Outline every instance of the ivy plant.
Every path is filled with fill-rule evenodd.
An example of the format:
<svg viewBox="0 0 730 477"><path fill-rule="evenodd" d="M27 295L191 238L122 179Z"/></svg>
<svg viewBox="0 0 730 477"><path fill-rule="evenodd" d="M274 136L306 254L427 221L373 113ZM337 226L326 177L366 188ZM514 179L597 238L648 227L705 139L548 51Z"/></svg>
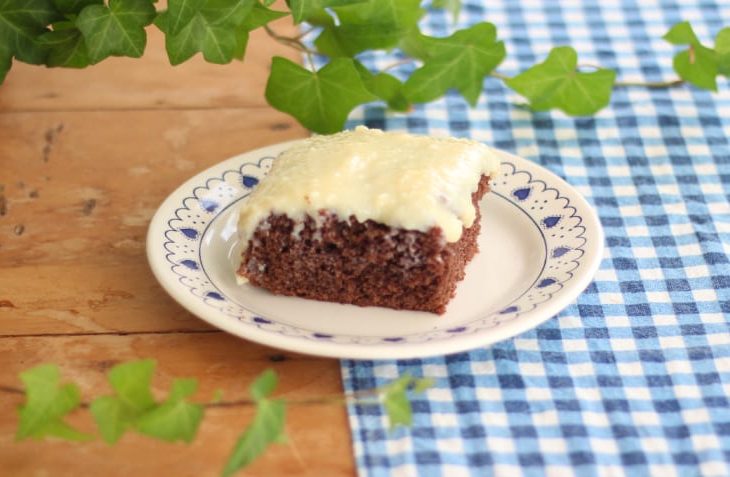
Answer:
<svg viewBox="0 0 730 477"><path fill-rule="evenodd" d="M574 47L563 45L554 47L541 62L511 77L496 70L508 54L495 25L488 22L477 23L440 38L423 35L418 23L435 8L444 8L457 19L461 8L461 0L289 0L279 9L272 8L272 0L169 0L165 9L154 0L0 0L0 83L4 80L13 61L57 67L84 68L112 56L141 57L145 49L148 29L152 24L164 33L166 50L171 65L178 65L199 54L209 63L224 64L244 59L251 30L262 29L275 40L301 52L306 59L304 67L278 56L273 57L265 95L271 106L289 114L315 133L330 133L342 129L350 112L358 105L379 100L395 111L408 111L414 104L434 101L454 89L472 106L476 105L486 80L500 81L525 98L534 111L557 109L574 116L593 115L609 104L614 88L633 86L665 88L689 84L700 89L717 90L717 78L730 76L730 26L718 31L712 45L699 39L688 22L677 23L663 38L680 49L672 61L677 78L659 82L620 82L612 69L582 64ZM377 72L367 69L359 60L363 52L386 49L401 59ZM291 37L278 34L269 23L285 17L301 27L301 34ZM323 67L315 68L314 56L321 56ZM398 75L387 72L398 68Z"/></svg>

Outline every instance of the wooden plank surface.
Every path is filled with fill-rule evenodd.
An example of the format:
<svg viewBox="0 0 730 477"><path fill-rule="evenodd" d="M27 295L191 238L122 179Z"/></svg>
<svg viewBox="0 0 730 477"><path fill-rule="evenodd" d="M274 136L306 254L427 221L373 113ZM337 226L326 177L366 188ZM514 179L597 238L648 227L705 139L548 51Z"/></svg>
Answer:
<svg viewBox="0 0 730 477"><path fill-rule="evenodd" d="M227 65L211 65L198 56L183 64L174 67L169 65L164 48L164 35L151 26L148 30L148 45L143 59L110 58L91 68L81 70L71 69L54 69L48 72L44 67L32 66L16 62L0 90L0 111L54 111L156 109L198 109L267 107L263 93L272 54L298 60L296 52L270 40L262 30L253 31L243 64L237 61ZM293 33L289 20L283 19L272 24L279 31Z"/></svg>
<svg viewBox="0 0 730 477"><path fill-rule="evenodd" d="M213 329L181 308L156 283L145 261L144 240L149 219L162 200L183 181L203 169L241 152L308 134L289 117L269 108L262 96L272 53L297 59L297 55L259 33L252 36L246 62L226 66L210 65L199 59L175 69L167 64L161 35L152 29L147 52L142 60L114 59L86 70L55 70L16 64L0 90L0 407L0 474L17 476L136 475L217 476L236 438L252 415L252 409L234 402L246 397L246 388L254 376L271 366L281 375L279 396L295 399L342 393L338 361L292 354L240 340ZM16 411L23 398L13 390L19 388L18 372L47 361L61 365L65 377L77 381L88 399L108 391L104 373L117 362L150 357L159 362L155 386L161 395L175 376L200 378L199 398L208 399L218 387L225 391L222 406L209 408L198 437L192 445L168 444L129 434L113 447L99 441L81 444L52 441L14 443ZM346 411L332 404L291 406L286 424L291 443L275 447L243 475L354 475L354 469ZM87 431L95 430L86 412L73 415L71 421ZM295 33L288 21L278 21L276 28L283 33Z"/></svg>
<svg viewBox="0 0 730 477"><path fill-rule="evenodd" d="M174 377L194 376L200 379L200 390L194 397L209 400L217 388L225 389L223 407L208 408L197 438L192 445L164 443L134 434L125 435L114 447L99 441L81 444L58 441L29 441L14 443L16 417L13 411L21 402L21 397L15 393L0 392L0 456L1 474L11 476L73 476L88 475L111 476L217 476L238 436L252 417L252 408L240 405L224 406L229 403L246 397L246 388L252 377L269 366L282 376L278 396L293 399L340 393L341 385L337 367L329 360L286 354L218 332L211 334L193 334L179 333L160 335L43 337L0 339L0 367L3 385L15 383L14 375L33 364L43 362L61 363L64 375L78 383L84 396L96 396L110 392L104 374L114 363L140 357L153 357L159 362L155 383L160 399ZM293 405L288 408L287 428L290 444L276 446L242 475L261 476L288 475L316 476L349 475L353 473L345 413L340 406L328 405ZM81 429L94 432L95 427L87 413L78 413L69 421Z"/></svg>

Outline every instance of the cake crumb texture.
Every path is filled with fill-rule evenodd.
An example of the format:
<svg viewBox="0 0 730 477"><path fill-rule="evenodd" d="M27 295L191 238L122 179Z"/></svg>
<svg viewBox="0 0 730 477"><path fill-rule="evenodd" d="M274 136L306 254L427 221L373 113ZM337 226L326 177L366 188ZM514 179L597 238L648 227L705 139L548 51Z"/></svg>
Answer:
<svg viewBox="0 0 730 477"><path fill-rule="evenodd" d="M370 220L362 222L352 215L345 220L330 212L321 209L316 217L307 216L300 221L283 214L271 214L257 227L244 251L242 263L238 273L255 285L277 294L366 306L380 306L402 310L415 310L443 314L450 299L454 296L457 283L464 278L465 266L478 251L477 238L480 228L478 202L489 189L487 176L483 176L471 198L477 215L471 226L464 228L459 239L453 243L446 241L440 228L434 226L425 232L392 227Z"/></svg>

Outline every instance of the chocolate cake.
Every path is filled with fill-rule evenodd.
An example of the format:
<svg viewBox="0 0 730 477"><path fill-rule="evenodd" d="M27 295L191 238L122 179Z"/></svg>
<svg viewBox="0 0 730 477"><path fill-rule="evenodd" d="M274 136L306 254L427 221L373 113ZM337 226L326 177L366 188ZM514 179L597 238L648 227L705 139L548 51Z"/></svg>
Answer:
<svg viewBox="0 0 730 477"><path fill-rule="evenodd" d="M497 174L499 163L492 151L481 143L461 139L418 136L401 133L387 133L363 127L331 136L317 136L301 142L278 157L268 176L262 180L240 209L239 233L245 246L238 274L251 284L278 294L350 304L444 313L467 264L477 252L477 238L480 227L479 201L489 189L489 179Z"/></svg>

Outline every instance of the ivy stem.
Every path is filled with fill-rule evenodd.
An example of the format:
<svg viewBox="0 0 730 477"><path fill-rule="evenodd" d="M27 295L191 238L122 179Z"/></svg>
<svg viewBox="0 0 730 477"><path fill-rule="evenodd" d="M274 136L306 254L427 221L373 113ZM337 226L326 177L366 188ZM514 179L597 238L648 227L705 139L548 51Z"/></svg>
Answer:
<svg viewBox="0 0 730 477"><path fill-rule="evenodd" d="M345 394L337 395L317 396L283 400L289 405L315 405L338 404L345 404L352 402L370 403L375 404L377 399L386 391L382 387L373 389L363 390ZM199 403L206 408L226 408L242 406L254 406L258 403L252 399L240 399L231 401ZM0 392L19 395L20 396L25 395L25 391L17 387L5 385L0 385ZM82 401L78 406L84 409L90 406L90 402Z"/></svg>
<svg viewBox="0 0 730 477"><path fill-rule="evenodd" d="M293 38L297 40L301 40L309 34L313 32L316 29L313 27L310 28L303 31L298 35L294 37Z"/></svg>
<svg viewBox="0 0 730 477"><path fill-rule="evenodd" d="M614 83L614 87L644 87L654 89L670 88L680 86L684 84L684 80L678 78L673 80L652 82L632 81L618 81Z"/></svg>
<svg viewBox="0 0 730 477"><path fill-rule="evenodd" d="M492 71L489 75L490 76L501 80L504 81L511 79L509 76L503 74L496 71Z"/></svg>
<svg viewBox="0 0 730 477"><path fill-rule="evenodd" d="M399 66L411 63L415 61L415 59L413 58L406 58L399 60L392 63L382 68L381 72L384 72L398 67Z"/></svg>
<svg viewBox="0 0 730 477"><path fill-rule="evenodd" d="M638 81L618 81L614 83L614 87L618 88L623 87L644 87L654 89L670 88L683 85L685 81L679 78L665 81L648 82ZM489 75L503 81L510 79L510 77L493 70ZM598 69L602 68L600 66L591 64L584 64L578 66Z"/></svg>
<svg viewBox="0 0 730 477"><path fill-rule="evenodd" d="M316 72L313 54L316 54L316 51L310 49L301 41L301 37L310 32L308 31L296 37L289 37L281 35L271 29L268 25L264 25L263 28L268 35L276 41L286 46L288 46L306 54L310 68L314 72Z"/></svg>

